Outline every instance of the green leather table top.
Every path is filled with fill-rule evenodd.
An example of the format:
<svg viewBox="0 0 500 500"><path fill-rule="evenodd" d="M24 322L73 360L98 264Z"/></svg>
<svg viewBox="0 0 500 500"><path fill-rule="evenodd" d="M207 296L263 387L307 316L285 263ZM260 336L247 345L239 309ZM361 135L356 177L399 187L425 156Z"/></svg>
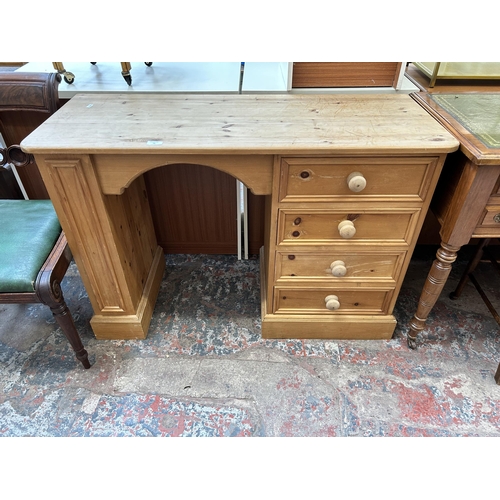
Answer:
<svg viewBox="0 0 500 500"><path fill-rule="evenodd" d="M50 200L0 200L0 292L33 292L36 278L41 267L48 256L61 232L61 228L57 217Z"/></svg>
<svg viewBox="0 0 500 500"><path fill-rule="evenodd" d="M465 128L479 140L488 148L500 148L500 93L465 93L443 94L434 93L429 95L432 100L451 115Z"/></svg>

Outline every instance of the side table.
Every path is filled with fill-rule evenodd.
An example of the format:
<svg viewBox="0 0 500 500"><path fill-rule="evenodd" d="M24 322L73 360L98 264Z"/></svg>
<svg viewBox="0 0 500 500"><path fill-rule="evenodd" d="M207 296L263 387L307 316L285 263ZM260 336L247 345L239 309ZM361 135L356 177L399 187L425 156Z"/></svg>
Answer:
<svg viewBox="0 0 500 500"><path fill-rule="evenodd" d="M469 242L471 238L492 238L500 236L500 93L439 93L433 94L420 93L410 95L419 103L460 141L460 149L448 156L431 203L431 208L441 225L440 235L441 244L421 294L417 310L411 322L407 340L410 348L415 348L418 333L423 330L429 314L443 289L460 248Z"/></svg>

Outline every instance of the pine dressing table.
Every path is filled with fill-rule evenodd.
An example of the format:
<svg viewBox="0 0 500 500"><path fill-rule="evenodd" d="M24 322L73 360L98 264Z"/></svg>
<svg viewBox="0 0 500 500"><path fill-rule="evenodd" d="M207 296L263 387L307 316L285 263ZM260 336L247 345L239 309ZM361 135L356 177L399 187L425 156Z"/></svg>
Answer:
<svg viewBox="0 0 500 500"><path fill-rule="evenodd" d="M206 165L229 173L266 199L265 243L261 253L262 336L269 338L391 338L396 324L392 311L447 153L457 150L459 142L414 101L405 94L315 95L204 95L100 94L75 96L21 143L23 150L34 154L48 191L65 232L93 308L92 328L98 339L145 339L165 266L162 249L157 245L142 174L156 167L181 163Z"/></svg>

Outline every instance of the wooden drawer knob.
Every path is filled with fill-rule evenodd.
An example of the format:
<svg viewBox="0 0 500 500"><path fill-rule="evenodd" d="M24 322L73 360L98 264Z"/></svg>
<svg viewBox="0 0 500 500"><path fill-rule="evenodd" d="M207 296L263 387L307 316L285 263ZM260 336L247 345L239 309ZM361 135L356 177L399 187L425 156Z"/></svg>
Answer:
<svg viewBox="0 0 500 500"><path fill-rule="evenodd" d="M340 303L338 299L338 296L334 295L327 295L329 296L325 297L326 308L330 310L335 310L339 308L340 307Z"/></svg>
<svg viewBox="0 0 500 500"><path fill-rule="evenodd" d="M330 266L331 270L333 276L338 277L342 277L346 275L347 270L343 261L339 260L332 262Z"/></svg>
<svg viewBox="0 0 500 500"><path fill-rule="evenodd" d="M359 172L352 172L352 173L348 175L347 182L349 189L353 192L357 192L355 193L362 191L366 186L366 180L363 175Z"/></svg>
<svg viewBox="0 0 500 500"><path fill-rule="evenodd" d="M352 238L356 233L356 229L353 222L349 220L344 220L339 223L338 228L339 233L342 238L347 239Z"/></svg>

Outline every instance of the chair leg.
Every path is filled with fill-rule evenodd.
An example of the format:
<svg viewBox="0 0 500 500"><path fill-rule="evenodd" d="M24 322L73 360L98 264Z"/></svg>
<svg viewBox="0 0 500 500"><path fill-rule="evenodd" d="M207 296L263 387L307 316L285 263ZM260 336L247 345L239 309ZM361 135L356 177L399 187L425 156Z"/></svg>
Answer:
<svg viewBox="0 0 500 500"><path fill-rule="evenodd" d="M66 303L64 300L55 307L50 307L53 315L61 328L64 334L70 343L75 353L76 357L82 364L85 369L89 369L91 366L88 358L88 354L84 347L74 323L73 318Z"/></svg>
<svg viewBox="0 0 500 500"><path fill-rule="evenodd" d="M41 302L49 306L57 322L74 350L76 357L82 364L85 369L92 367L88 358L88 354L84 347L79 334L74 323L71 313L68 308L63 296L62 291L58 282L54 280L51 284L47 282L41 283L37 291L37 294Z"/></svg>

